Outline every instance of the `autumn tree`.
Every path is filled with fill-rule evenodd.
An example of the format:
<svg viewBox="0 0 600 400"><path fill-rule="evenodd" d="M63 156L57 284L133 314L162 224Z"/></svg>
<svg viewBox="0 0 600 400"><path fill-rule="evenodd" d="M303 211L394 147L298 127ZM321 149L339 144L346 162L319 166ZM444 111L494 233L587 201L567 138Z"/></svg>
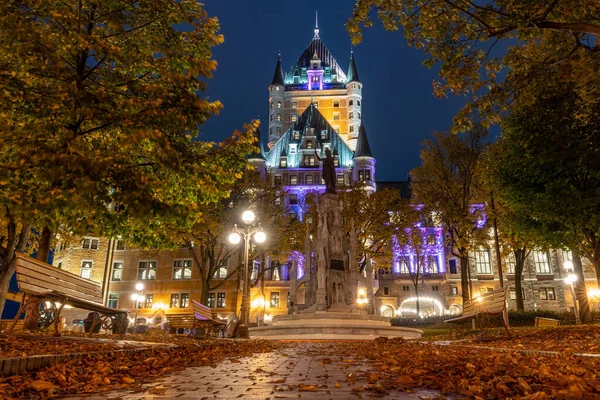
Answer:
<svg viewBox="0 0 600 400"><path fill-rule="evenodd" d="M184 245L189 248L202 279L201 302L206 305L208 293L217 289L228 279L237 278L244 267L240 253L243 249L243 242L235 246L228 242L228 236L235 224L243 226L241 215L244 210L252 209L267 235L267 242L256 246L252 241L249 256L250 261L268 255L278 261L289 256L291 251L301 246L303 229L299 220L292 215L284 212L281 197L280 188L275 188L253 171L249 169L240 181L236 184L228 198L202 206L202 219L186 232L182 232L181 238ZM220 268L228 261L229 267L227 276L217 279ZM247 268L252 268L252 263L248 264ZM266 270L262 268L261 275Z"/></svg>
<svg viewBox="0 0 600 400"><path fill-rule="evenodd" d="M460 259L462 295L464 301L470 298L470 282L469 251L485 239L485 230L481 229L484 220L482 202L483 196L481 190L481 167L480 163L485 146L486 131L481 128L456 135L449 132L436 133L433 140L426 140L421 155L422 164L411 171L412 187L416 202L424 205L424 209L436 216L449 236L449 244L454 255Z"/></svg>
<svg viewBox="0 0 600 400"><path fill-rule="evenodd" d="M584 101L570 85L549 86L539 93L535 105L522 107L512 113L502 124L503 132L498 148L490 161L492 181L499 195L510 209L522 219L532 219L538 226L538 232L546 242L562 248L567 248L588 259L594 266L597 279L600 283L600 217L597 211L600 207L598 193L600 189L600 113L597 109L586 119L579 118L580 112L585 106Z"/></svg>
<svg viewBox="0 0 600 400"><path fill-rule="evenodd" d="M174 244L173 231L196 223L201 215L200 206L225 198L246 164L244 156L253 150L255 123L220 144L195 140L199 125L222 107L218 101L209 101L199 96L216 66L210 48L222 42L217 19L209 17L195 0L157 0L137 2L75 0L7 0L0 5L0 115L3 121L0 132L0 311L4 304L8 282L15 268L15 252L24 250L34 226L41 233L47 226L52 232L60 228L76 234L94 233L111 236L119 234L145 246L162 247Z"/></svg>
<svg viewBox="0 0 600 400"><path fill-rule="evenodd" d="M536 102L535 93L549 82L568 82L585 104L579 117L585 119L600 106L600 11L597 0L506 1L498 0L475 1L469 0L358 0L355 6L353 16L346 25L355 45L362 40L363 28L373 26L373 16L377 16L386 29L391 31L402 30L409 45L422 50L428 57L423 63L430 68L437 66L441 80L434 82L434 92L439 98L451 94L468 96L469 102L455 117L454 129L458 131L471 128L470 116L475 109L478 116L484 116L484 123L498 123L517 101L526 105ZM549 67L559 72L550 76L543 73Z"/></svg>

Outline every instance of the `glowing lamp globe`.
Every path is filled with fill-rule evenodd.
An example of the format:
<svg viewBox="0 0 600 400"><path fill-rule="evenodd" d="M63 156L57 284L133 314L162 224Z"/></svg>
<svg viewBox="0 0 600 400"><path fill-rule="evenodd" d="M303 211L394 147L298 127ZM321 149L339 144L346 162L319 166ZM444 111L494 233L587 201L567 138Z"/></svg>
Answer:
<svg viewBox="0 0 600 400"><path fill-rule="evenodd" d="M266 234L262 231L257 231L254 236L254 240L258 243L263 243L266 239Z"/></svg>
<svg viewBox="0 0 600 400"><path fill-rule="evenodd" d="M228 239L230 243L234 244L238 244L241 240L241 236L238 233L234 232L230 234Z"/></svg>
<svg viewBox="0 0 600 400"><path fill-rule="evenodd" d="M565 283L570 284L575 283L573 282L577 281L577 276L574 274L569 274L565 279Z"/></svg>
<svg viewBox="0 0 600 400"><path fill-rule="evenodd" d="M144 284L142 283L137 283L135 287L136 290L138 291L142 291L144 288Z"/></svg>
<svg viewBox="0 0 600 400"><path fill-rule="evenodd" d="M131 295L131 300L135 300L134 301L138 299L138 294L135 293Z"/></svg>
<svg viewBox="0 0 600 400"><path fill-rule="evenodd" d="M245 210L242 215L242 219L245 224L251 224L255 219L255 214L250 210Z"/></svg>

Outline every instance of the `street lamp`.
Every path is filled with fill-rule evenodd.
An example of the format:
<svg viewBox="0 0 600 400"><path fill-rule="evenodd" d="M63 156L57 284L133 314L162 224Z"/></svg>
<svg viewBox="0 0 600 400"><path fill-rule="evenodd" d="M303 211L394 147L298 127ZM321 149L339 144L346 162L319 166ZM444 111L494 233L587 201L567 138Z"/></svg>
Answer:
<svg viewBox="0 0 600 400"><path fill-rule="evenodd" d="M143 291L144 287L143 283L137 283L135 286L137 293L132 294L130 298L134 301L135 315L134 326L137 325L138 315L138 310L139 302L144 301L145 297L143 294Z"/></svg>
<svg viewBox="0 0 600 400"><path fill-rule="evenodd" d="M254 227L255 215L251 210L247 210L242 213L242 220L246 226L238 228L237 223L229 236L230 243L236 244L240 243L243 235L244 241L244 267L243 274L242 297L242 302L240 312L239 336L242 338L249 338L248 324L249 320L249 308L250 286L248 270L249 268L248 262L249 254L249 244L251 237L257 243L263 243L266 239L266 235L263 231L260 225Z"/></svg>
<svg viewBox="0 0 600 400"><path fill-rule="evenodd" d="M578 306L574 287L574 284L577 280L577 275L570 273L564 280L566 284L570 285L572 297L573 299L575 316L577 325L581 323L580 319Z"/></svg>

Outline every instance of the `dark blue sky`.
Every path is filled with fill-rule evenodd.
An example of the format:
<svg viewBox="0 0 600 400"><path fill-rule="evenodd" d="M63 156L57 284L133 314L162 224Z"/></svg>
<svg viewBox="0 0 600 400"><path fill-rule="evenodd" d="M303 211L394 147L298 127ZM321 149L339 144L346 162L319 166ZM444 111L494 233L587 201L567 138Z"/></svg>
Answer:
<svg viewBox="0 0 600 400"><path fill-rule="evenodd" d="M207 95L212 99L219 99L225 106L218 116L211 118L201 130L203 140L220 140L259 115L264 122L268 111L268 89L276 63L278 50L281 50L284 73L288 71L312 39L316 8L319 13L320 37L346 71L351 49L350 39L344 24L351 14L354 1L348 0L323 1L319 0L292 1L288 0L205 0L205 6L210 15L219 17L225 42L214 50L214 56L218 63L218 68L208 86ZM453 116L460 107L460 99L440 100L433 97L431 84L436 74L422 65L424 54L408 47L401 33L384 31L378 24L365 32L363 42L353 50L363 86L363 119L373 154L377 161L377 180L405 180L409 170L418 165L421 142L435 131L449 129Z"/></svg>

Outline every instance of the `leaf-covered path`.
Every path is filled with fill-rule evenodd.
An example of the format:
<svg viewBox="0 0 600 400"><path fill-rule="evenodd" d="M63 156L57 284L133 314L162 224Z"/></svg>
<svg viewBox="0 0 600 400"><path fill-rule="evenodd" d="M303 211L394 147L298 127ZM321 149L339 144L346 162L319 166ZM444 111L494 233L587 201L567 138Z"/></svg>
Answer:
<svg viewBox="0 0 600 400"><path fill-rule="evenodd" d="M288 347L265 353L259 353L239 359L231 358L213 366L191 367L173 375L146 385L144 391L132 392L116 391L85 397L67 397L72 400L116 399L131 400L166 399L295 399L355 399L379 397L394 399L411 399L434 398L439 396L439 392L428 390L401 392L394 390L384 390L382 386L368 383L372 362L355 357L349 358L347 354L331 343L297 342L290 343ZM367 347L374 342L360 342Z"/></svg>

